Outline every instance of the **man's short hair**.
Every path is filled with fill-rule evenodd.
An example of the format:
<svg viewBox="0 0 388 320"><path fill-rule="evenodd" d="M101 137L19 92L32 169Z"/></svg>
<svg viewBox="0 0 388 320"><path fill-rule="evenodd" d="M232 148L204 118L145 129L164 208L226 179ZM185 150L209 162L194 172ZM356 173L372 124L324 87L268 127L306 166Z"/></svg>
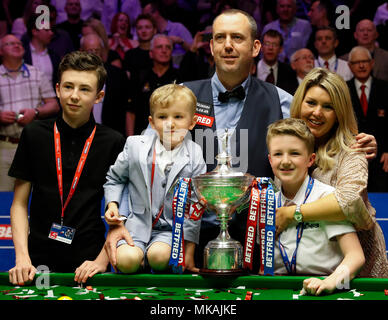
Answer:
<svg viewBox="0 0 388 320"><path fill-rule="evenodd" d="M153 50L154 48L154 41L155 43L156 39L161 38L166 38L169 42L171 44L171 48L173 48L173 43L171 39L167 35L163 34L155 34L151 40L150 45L150 50Z"/></svg>
<svg viewBox="0 0 388 320"><path fill-rule="evenodd" d="M352 62L352 58L353 54L357 51L361 51L365 53L368 57L368 59L372 60L372 56L369 50L366 48L362 46L354 46L350 52L349 51L348 60L350 62Z"/></svg>
<svg viewBox="0 0 388 320"><path fill-rule="evenodd" d="M318 31L328 30L331 31L333 35L335 40L338 39L336 30L332 27L328 26L321 26L320 28L319 26L315 32L315 38Z"/></svg>
<svg viewBox="0 0 388 320"><path fill-rule="evenodd" d="M267 146L269 149L270 140L274 137L282 135L289 135L297 137L305 143L308 153L311 154L314 152L315 142L315 138L306 124L304 120L293 118L285 118L287 119L282 119L275 122L269 125L268 127L266 139Z"/></svg>
<svg viewBox="0 0 388 320"><path fill-rule="evenodd" d="M154 113L156 108L160 107L164 108L169 106L173 103L177 101L186 101L190 107L193 117L195 113L197 101L196 97L192 91L188 87L174 83L168 84L160 87L155 90L152 94L149 103L150 107L150 111L151 117Z"/></svg>
<svg viewBox="0 0 388 320"><path fill-rule="evenodd" d="M252 40L255 40L257 37L257 30L258 30L256 21L255 20L251 15L246 12L242 10L236 9L229 9L224 11L220 14L214 19L213 24L214 25L215 20L222 15L232 15L239 14L239 13L245 16L248 20L249 26L250 24L251 34Z"/></svg>
<svg viewBox="0 0 388 320"><path fill-rule="evenodd" d="M147 14L142 14L138 15L138 16L135 21L135 26L137 26L137 23L141 20L147 20L151 22L155 30L157 28L155 20L149 15Z"/></svg>
<svg viewBox="0 0 388 320"><path fill-rule="evenodd" d="M273 38L279 38L279 44L281 48L283 45L283 35L282 37L281 33L274 29L269 29L263 34L262 39L264 42L264 37L267 36Z"/></svg>
<svg viewBox="0 0 388 320"><path fill-rule="evenodd" d="M58 68L58 78L60 83L63 72L68 70L83 71L92 71L96 72L97 80L97 93L103 89L105 82L107 74L104 64L101 58L94 54L81 51L74 51L65 55L62 60Z"/></svg>

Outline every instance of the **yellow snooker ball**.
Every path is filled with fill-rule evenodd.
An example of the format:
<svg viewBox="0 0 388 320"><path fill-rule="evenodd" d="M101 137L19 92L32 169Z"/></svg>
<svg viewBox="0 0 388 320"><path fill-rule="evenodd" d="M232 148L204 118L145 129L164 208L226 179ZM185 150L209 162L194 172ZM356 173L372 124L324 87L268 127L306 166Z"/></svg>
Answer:
<svg viewBox="0 0 388 320"><path fill-rule="evenodd" d="M61 297L56 300L73 300L71 297L67 296L61 296Z"/></svg>

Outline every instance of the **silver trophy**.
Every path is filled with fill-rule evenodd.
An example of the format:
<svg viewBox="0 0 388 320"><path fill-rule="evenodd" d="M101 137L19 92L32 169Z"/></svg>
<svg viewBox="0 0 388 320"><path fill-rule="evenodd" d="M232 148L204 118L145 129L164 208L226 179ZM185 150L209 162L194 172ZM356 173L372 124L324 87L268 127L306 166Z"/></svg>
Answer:
<svg viewBox="0 0 388 320"><path fill-rule="evenodd" d="M216 168L211 172L197 176L192 179L195 192L198 198L204 198L207 202L207 208L216 213L216 217L220 224L220 232L217 238L209 242L206 246L204 252L204 267L200 271L201 273L218 274L235 274L243 272L242 266L243 260L243 246L237 241L231 238L228 232L228 222L237 208L245 204L249 201L249 188L254 178L252 175L235 171L231 166L231 157L229 154L229 138L230 134L226 131L220 138L221 146L221 151L216 157L218 163Z"/></svg>

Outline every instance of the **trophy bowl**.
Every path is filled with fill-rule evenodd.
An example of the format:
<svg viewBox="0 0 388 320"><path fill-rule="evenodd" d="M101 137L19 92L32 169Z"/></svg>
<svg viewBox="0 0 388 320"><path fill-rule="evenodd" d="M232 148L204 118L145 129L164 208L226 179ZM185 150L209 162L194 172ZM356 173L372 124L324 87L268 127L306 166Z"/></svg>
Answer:
<svg viewBox="0 0 388 320"><path fill-rule="evenodd" d="M216 213L216 218L220 223L220 232L217 238L209 242L206 246L204 252L204 267L199 271L204 274L218 274L223 275L243 273L242 264L243 247L239 242L231 238L228 232L228 222L237 207L245 203L249 200L249 188L254 178L253 176L234 171L228 166L224 167L221 165L211 172L192 178L194 189L198 197L205 199L207 202L207 208Z"/></svg>

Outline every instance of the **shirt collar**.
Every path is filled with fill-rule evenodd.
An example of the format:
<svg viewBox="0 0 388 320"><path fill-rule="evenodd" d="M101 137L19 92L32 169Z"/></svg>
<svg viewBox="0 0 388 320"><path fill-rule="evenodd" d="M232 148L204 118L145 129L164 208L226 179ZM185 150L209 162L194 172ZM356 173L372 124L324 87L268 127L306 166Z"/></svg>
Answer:
<svg viewBox="0 0 388 320"><path fill-rule="evenodd" d="M306 175L306 176L301 186L296 194L293 199L289 199L284 196L282 190L281 193L282 199L281 197L282 203L282 207L286 201L288 201L294 204L299 204L299 205L303 204L305 196L305 192L307 188L309 180L309 175Z"/></svg>
<svg viewBox="0 0 388 320"><path fill-rule="evenodd" d="M37 51L34 46L31 43L29 44L31 52L32 53L36 55L40 55L43 56L48 54L48 50L47 48L44 50L40 52Z"/></svg>
<svg viewBox="0 0 388 320"><path fill-rule="evenodd" d="M271 67L273 70L274 71L278 68L278 64L277 60L276 63L274 65L270 66L262 59L263 60L260 60L261 63L265 70L270 71Z"/></svg>
<svg viewBox="0 0 388 320"><path fill-rule="evenodd" d="M96 124L95 121L93 114L91 113L89 120L85 124L78 128L73 128L68 125L64 120L62 116L62 114L59 114L56 120L57 125L60 132L66 135L70 135L79 138L84 139L88 137L90 135Z"/></svg>
<svg viewBox="0 0 388 320"><path fill-rule="evenodd" d="M337 58L335 54L328 60L327 59L329 66L335 63L336 59ZM321 58L323 57L319 56L318 55L318 60L320 65L324 65L325 60Z"/></svg>
<svg viewBox="0 0 388 320"><path fill-rule="evenodd" d="M372 78L370 75L368 79L365 83L362 83L356 78L354 78L355 81L355 85L357 89L360 89L361 85L363 84L367 87L366 88L370 89L371 87Z"/></svg>
<svg viewBox="0 0 388 320"><path fill-rule="evenodd" d="M216 71L211 79L212 88L216 90L217 92L217 97L219 92L223 92L227 91L219 79L217 74ZM251 78L250 74L241 84L232 89L232 90L240 86L241 85L244 88L246 95L247 96Z"/></svg>

